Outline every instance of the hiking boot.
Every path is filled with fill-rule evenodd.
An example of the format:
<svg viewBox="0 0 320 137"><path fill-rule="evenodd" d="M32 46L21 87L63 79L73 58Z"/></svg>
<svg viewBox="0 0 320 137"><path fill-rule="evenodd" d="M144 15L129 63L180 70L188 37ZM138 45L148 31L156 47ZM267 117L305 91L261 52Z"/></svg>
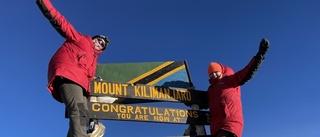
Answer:
<svg viewBox="0 0 320 137"><path fill-rule="evenodd" d="M98 120L94 120L90 122L90 124L88 132L89 137L103 137L103 136L105 132L105 127L102 123L97 121Z"/></svg>

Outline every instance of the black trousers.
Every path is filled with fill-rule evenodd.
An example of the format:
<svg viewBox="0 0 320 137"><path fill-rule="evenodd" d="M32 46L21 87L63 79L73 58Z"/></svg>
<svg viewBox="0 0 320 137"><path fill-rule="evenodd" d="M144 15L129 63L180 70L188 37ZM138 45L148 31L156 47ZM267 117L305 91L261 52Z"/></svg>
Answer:
<svg viewBox="0 0 320 137"><path fill-rule="evenodd" d="M213 137L237 137L235 134L225 130L219 130L217 134L213 135Z"/></svg>

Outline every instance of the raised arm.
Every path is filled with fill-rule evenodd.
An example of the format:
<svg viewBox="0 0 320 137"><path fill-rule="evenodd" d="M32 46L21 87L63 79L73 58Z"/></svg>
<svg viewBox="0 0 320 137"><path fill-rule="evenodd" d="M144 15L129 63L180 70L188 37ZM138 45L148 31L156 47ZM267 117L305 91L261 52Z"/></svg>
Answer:
<svg viewBox="0 0 320 137"><path fill-rule="evenodd" d="M269 48L270 44L268 40L264 38L265 39L262 39L259 46L259 50L257 54L253 57L247 66L243 69L239 71L233 75L231 76L234 82L232 83L234 87L235 86L243 85L247 82L252 78L253 78L256 73L258 70L258 69L262 63L264 59L264 57L267 52Z"/></svg>
<svg viewBox="0 0 320 137"><path fill-rule="evenodd" d="M81 34L75 30L73 26L65 19L65 17L60 14L60 12L55 9L51 3L50 0L36 0L36 2L39 8L45 17L49 20L51 24L56 30L59 34L67 40L71 41L75 41L82 36L81 35Z"/></svg>

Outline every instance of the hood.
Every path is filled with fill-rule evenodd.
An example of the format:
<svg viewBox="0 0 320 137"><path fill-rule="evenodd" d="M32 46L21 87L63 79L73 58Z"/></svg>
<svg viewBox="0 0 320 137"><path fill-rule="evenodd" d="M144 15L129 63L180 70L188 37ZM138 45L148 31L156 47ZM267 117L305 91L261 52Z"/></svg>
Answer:
<svg viewBox="0 0 320 137"><path fill-rule="evenodd" d="M93 44L93 47L96 55L97 53L97 55L101 54L104 50L96 50Z"/></svg>
<svg viewBox="0 0 320 137"><path fill-rule="evenodd" d="M222 70L223 74L222 72L224 78L224 76L229 76L234 74L233 68L232 70L231 68L227 66L223 66L222 64Z"/></svg>

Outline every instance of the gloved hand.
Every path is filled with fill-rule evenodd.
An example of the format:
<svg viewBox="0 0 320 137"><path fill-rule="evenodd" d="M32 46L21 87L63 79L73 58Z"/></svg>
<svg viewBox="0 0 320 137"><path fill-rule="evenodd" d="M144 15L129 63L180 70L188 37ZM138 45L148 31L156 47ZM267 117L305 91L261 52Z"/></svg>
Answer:
<svg viewBox="0 0 320 137"><path fill-rule="evenodd" d="M270 45L270 42L265 38L263 38L260 43L259 50L257 54L257 55L264 56L268 50Z"/></svg>
<svg viewBox="0 0 320 137"><path fill-rule="evenodd" d="M103 81L103 79L99 76L97 77L95 77L94 80L101 81Z"/></svg>

